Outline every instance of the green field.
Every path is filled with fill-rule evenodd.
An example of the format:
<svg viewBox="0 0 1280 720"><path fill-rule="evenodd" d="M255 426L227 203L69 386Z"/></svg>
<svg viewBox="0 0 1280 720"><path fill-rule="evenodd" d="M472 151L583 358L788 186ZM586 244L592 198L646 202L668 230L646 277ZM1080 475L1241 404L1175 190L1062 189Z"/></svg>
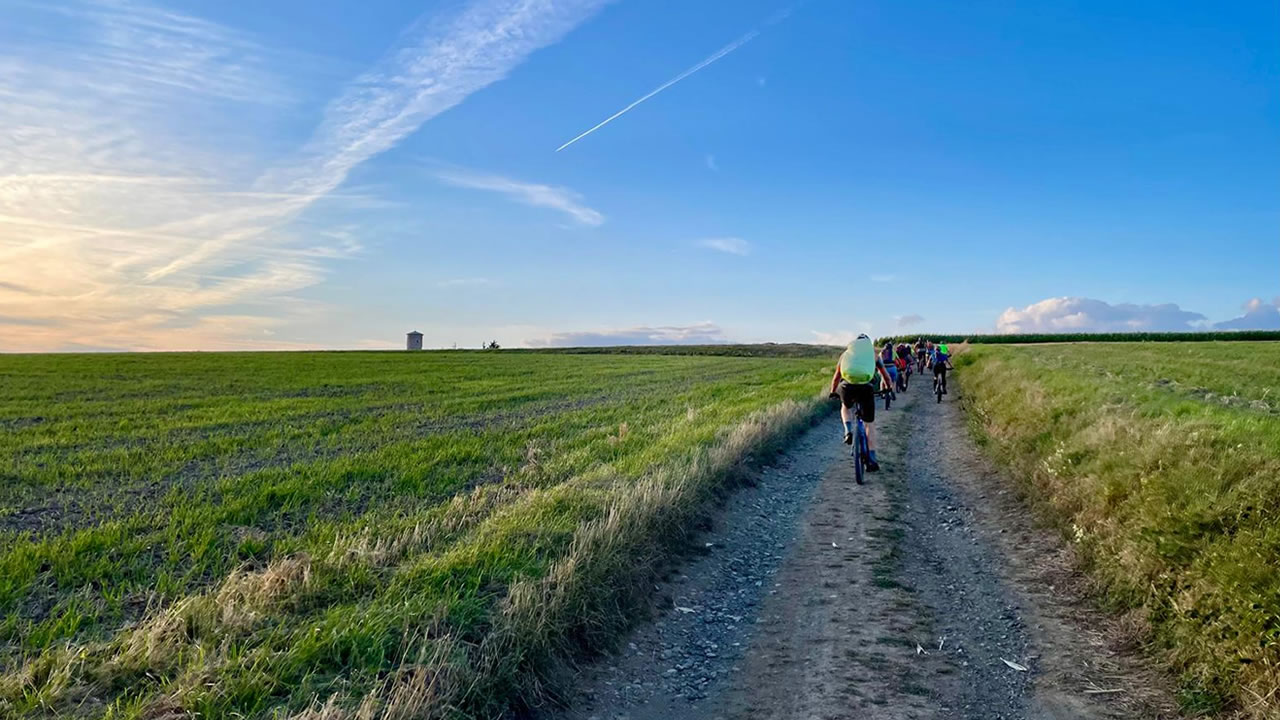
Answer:
<svg viewBox="0 0 1280 720"><path fill-rule="evenodd" d="M746 457L766 454L814 417L831 358L433 352L0 356L0 716L70 715L153 718L181 712L211 717L355 716L363 712L429 717L495 712L554 690L556 661L605 646L626 626L660 562Z"/></svg>
<svg viewBox="0 0 1280 720"><path fill-rule="evenodd" d="M1120 343L1025 346L976 346L959 357L957 377L966 389L975 426L990 450L1024 479L1031 496L1074 542L1111 603L1126 615L1136 633L1180 675L1183 705L1197 711L1240 710L1254 718L1280 718L1280 468L1280 343L1201 342L1181 344Z"/></svg>
<svg viewBox="0 0 1280 720"><path fill-rule="evenodd" d="M1171 342L1176 343L1199 342L1251 342L1280 340L1280 331L1249 330L1245 331L1152 332L1114 332L1036 333L966 334L944 333L940 334L920 333L878 338L877 343L888 341L914 343L918 338L945 343L997 344L1011 344L1099 342Z"/></svg>

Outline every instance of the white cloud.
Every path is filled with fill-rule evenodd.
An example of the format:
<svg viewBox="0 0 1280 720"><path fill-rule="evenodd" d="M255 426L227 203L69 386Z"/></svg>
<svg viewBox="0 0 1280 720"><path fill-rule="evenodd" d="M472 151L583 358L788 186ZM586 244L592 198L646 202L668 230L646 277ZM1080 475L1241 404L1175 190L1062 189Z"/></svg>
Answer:
<svg viewBox="0 0 1280 720"><path fill-rule="evenodd" d="M906 328L921 324L925 319L921 316L917 314L909 314L895 317L898 328Z"/></svg>
<svg viewBox="0 0 1280 720"><path fill-rule="evenodd" d="M20 6L24 12L61 14L59 40L52 41L31 30L51 23L14 22L0 36L0 196L0 350L45 350L85 346L149 349L252 346L308 306L289 294L324 280L333 261L361 251L360 230L346 227L337 235L301 228L298 215L320 202L346 202L333 194L355 166L395 145L427 121L502 78L536 50L553 43L600 8L607 0L470 0L450 15L428 18L406 31L388 55L329 102L309 143L293 152L262 148L253 133L255 113L274 111L293 97L273 68L286 67L293 73L309 68L224 26L141 3L83 0L61 5L38 3ZM236 136L217 122L238 118Z"/></svg>
<svg viewBox="0 0 1280 720"><path fill-rule="evenodd" d="M687 326L645 326L617 329L552 333L548 336L530 339L525 342L529 347L588 347L634 345L661 345L716 344L728 342L720 327L709 321Z"/></svg>
<svg viewBox="0 0 1280 720"><path fill-rule="evenodd" d="M435 177L452 186L500 193L526 205L550 209L564 213L580 225L599 226L606 220L603 214L585 205L581 196L570 189L520 181L496 175L457 169L438 170Z"/></svg>
<svg viewBox="0 0 1280 720"><path fill-rule="evenodd" d="M1215 323L1213 329L1226 330L1280 330L1280 296L1268 303L1259 298L1253 298L1246 302L1242 308L1244 312L1242 316L1226 321Z"/></svg>
<svg viewBox="0 0 1280 720"><path fill-rule="evenodd" d="M751 244L742 238L734 237L717 237L715 238L708 238L697 241L697 245L720 252L742 256L748 255L751 251Z"/></svg>
<svg viewBox="0 0 1280 720"><path fill-rule="evenodd" d="M829 332L819 331L811 331L817 344L835 346L843 346L847 345L854 340L859 333L854 331L846 330L838 330Z"/></svg>
<svg viewBox="0 0 1280 720"><path fill-rule="evenodd" d="M1011 307L1005 310L996 321L996 330L1001 333L1107 332L1158 331L1183 331L1200 329L1206 318L1202 314L1181 309L1177 304L1144 305L1126 304L1112 305L1102 300L1074 297L1061 297L1042 300L1019 310Z"/></svg>
<svg viewBox="0 0 1280 720"><path fill-rule="evenodd" d="M158 96L176 93L252 103L274 103L287 99L290 93L268 66L278 60L298 59L219 24L144 3L110 0L72 0L62 3L32 3L23 9L34 10L7 40L18 50L38 49L60 54L56 65L32 69L60 81L80 76L90 94L105 90L115 93L116 101L152 103ZM39 28L55 24L64 32L56 39L40 36ZM82 37L91 40L88 47L78 42Z"/></svg>

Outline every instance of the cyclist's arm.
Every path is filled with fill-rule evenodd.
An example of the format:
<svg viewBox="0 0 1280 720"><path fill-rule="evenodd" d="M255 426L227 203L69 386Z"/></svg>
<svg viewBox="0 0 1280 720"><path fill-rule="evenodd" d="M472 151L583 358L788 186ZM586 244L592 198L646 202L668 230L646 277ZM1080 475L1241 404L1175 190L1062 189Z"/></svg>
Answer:
<svg viewBox="0 0 1280 720"><path fill-rule="evenodd" d="M830 391L832 393L836 393L841 379L839 366L837 365L832 381Z"/></svg>
<svg viewBox="0 0 1280 720"><path fill-rule="evenodd" d="M883 364L878 364L877 368L884 381L885 385L891 388L893 387L893 382L888 374L887 370Z"/></svg>

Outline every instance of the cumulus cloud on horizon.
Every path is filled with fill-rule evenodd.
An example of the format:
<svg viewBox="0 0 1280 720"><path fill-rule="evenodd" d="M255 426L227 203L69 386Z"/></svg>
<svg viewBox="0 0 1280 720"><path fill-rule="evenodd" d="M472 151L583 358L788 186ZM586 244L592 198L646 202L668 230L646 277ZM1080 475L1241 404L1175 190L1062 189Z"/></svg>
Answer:
<svg viewBox="0 0 1280 720"><path fill-rule="evenodd" d="M1255 297L1246 302L1242 307L1244 315L1230 320L1215 323L1213 327L1217 330L1280 330L1280 297L1275 298L1269 303Z"/></svg>
<svg viewBox="0 0 1280 720"><path fill-rule="evenodd" d="M710 321L687 326L639 326L630 328L563 332L554 333L547 337L530 339L525 343L531 347L590 347L636 345L684 345L719 344L729 342L719 326Z"/></svg>
<svg viewBox="0 0 1280 720"><path fill-rule="evenodd" d="M1077 297L1059 297L1045 299L1021 309L1011 307L1005 310L996 321L996 332L1007 334L1020 333L1173 331L1190 331L1203 329L1207 318L1200 313L1182 309L1176 304L1141 305L1126 303L1113 305L1101 300Z"/></svg>

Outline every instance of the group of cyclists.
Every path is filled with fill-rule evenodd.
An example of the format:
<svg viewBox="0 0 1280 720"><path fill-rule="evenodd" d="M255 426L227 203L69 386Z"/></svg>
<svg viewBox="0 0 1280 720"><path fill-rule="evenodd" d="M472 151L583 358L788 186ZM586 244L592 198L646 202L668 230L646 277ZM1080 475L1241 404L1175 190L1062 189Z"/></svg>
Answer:
<svg viewBox="0 0 1280 720"><path fill-rule="evenodd" d="M867 335L861 334L847 346L841 356L832 379L830 397L840 399L845 444L853 444L856 419L860 416L864 424L867 441L867 471L879 471L873 427L877 394L905 390L912 370L922 373L927 369L933 370L935 384L940 384L940 392L945 395L947 370L951 367L949 349L945 343L937 343L921 338L914 344L886 342L878 351Z"/></svg>

